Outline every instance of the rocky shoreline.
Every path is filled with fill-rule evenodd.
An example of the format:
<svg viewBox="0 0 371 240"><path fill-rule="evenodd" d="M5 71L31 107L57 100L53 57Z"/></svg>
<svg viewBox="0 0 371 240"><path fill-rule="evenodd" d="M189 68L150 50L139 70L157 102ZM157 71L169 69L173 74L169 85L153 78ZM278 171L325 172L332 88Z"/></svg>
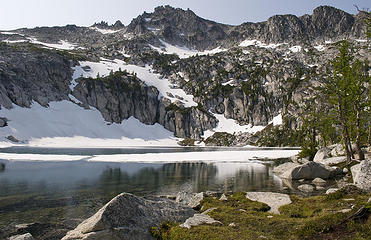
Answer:
<svg viewBox="0 0 371 240"><path fill-rule="evenodd" d="M292 157L290 162L283 163L274 168L274 173L281 178L285 186L282 191L288 193L295 188L304 194L295 195L282 193L263 192L227 193L209 191L198 193L194 193L188 189L180 192L175 196L138 197L128 193L123 193L115 197L92 216L81 223L74 229L69 231L62 240L95 239L153 239L156 234L163 234L163 224L169 223L173 228L180 228L191 229L197 226L203 226L224 227L222 219L213 218L217 211L218 207L209 206L208 202L217 201L223 206L227 204L238 196L248 201L259 202L263 204L262 211L271 214L268 218L272 218L282 211L281 206L294 206L300 196L306 196L302 199L330 198L349 195L349 201L360 198L370 197L371 175L371 158L359 162L355 160L351 163L347 163L344 157L325 154L329 149L320 149L316 155L314 161ZM17 232L21 234L8 238L13 240L28 239L40 239L33 236L25 229L33 229L26 225ZM353 211L354 203L352 208L343 206L339 211L345 214ZM340 147L336 146L331 148L329 152ZM233 222L229 224L232 228L237 223ZM246 210L241 209L241 214ZM344 200L336 200L339 202Z"/></svg>

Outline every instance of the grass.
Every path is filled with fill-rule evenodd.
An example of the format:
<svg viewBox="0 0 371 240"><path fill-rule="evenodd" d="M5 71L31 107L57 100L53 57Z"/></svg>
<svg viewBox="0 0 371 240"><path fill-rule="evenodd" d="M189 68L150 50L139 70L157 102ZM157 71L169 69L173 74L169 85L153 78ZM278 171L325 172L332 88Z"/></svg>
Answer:
<svg viewBox="0 0 371 240"><path fill-rule="evenodd" d="M280 207L281 215L276 215L268 212L269 208L266 204L251 201L245 198L245 193L237 193L228 197L228 201L221 201L212 197L208 197L204 200L202 209L206 210L216 206L217 209L210 212L209 215L216 220L221 221L223 225L202 225L188 229L179 227L179 224L167 222L162 224L159 228L152 228L153 236L158 239L172 239L176 240L185 239L218 239L222 240L245 239L342 239L371 239L371 219L370 214L371 204L366 203L371 194L355 194L351 191L342 191L341 194L336 194L328 196L318 196L303 198L291 196L292 204ZM364 205L368 210L368 215L361 220L351 219L351 216ZM349 213L340 213L339 210L351 208L352 204L354 207ZM235 227L229 226L230 223L235 223ZM355 200L349 201L350 197Z"/></svg>

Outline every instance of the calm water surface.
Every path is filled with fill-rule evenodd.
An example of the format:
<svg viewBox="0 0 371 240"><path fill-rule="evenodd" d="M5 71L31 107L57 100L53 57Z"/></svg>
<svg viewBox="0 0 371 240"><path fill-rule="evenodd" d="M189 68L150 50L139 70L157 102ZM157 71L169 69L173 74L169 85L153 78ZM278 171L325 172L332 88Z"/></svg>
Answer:
<svg viewBox="0 0 371 240"><path fill-rule="evenodd" d="M4 171L0 171L0 237L18 224L35 222L64 224L67 228L72 227L82 220L90 215L119 193L127 192L142 196L165 195L173 195L182 190L197 192L209 190L227 192L250 191L279 191L282 187L282 182L272 174L272 162L218 163L118 163L75 161L68 162L12 161L0 160L7 165ZM55 149L18 147L1 149L0 152L11 153L46 154L81 154L85 155L116 154L161 153L165 152L212 151L227 150L222 148L148 148L106 149Z"/></svg>

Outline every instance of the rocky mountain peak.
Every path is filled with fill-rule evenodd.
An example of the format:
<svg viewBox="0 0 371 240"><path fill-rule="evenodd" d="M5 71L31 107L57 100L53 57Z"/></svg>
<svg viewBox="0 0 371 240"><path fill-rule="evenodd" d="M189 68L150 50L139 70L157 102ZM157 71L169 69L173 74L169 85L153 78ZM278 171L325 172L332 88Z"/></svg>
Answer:
<svg viewBox="0 0 371 240"><path fill-rule="evenodd" d="M111 29L116 30L124 28L126 26L119 20L117 20L114 24L110 25L109 26L108 22L102 21L98 23L94 23L91 27L96 27L102 29Z"/></svg>

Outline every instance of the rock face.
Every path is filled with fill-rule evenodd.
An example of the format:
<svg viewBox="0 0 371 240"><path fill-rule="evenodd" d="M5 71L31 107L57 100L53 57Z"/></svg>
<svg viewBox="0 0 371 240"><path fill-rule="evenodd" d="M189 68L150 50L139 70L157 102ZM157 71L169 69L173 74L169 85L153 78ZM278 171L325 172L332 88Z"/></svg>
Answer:
<svg viewBox="0 0 371 240"><path fill-rule="evenodd" d="M69 86L72 79L72 68L73 62L66 57L51 51L43 50L36 50L31 47L22 47L16 48L6 45L0 44L0 107L11 108L13 104L23 107L29 107L33 100L43 106L47 106L48 102L53 101L58 101L68 99L68 95L70 91Z"/></svg>
<svg viewBox="0 0 371 240"><path fill-rule="evenodd" d="M179 137L187 137L199 139L205 130L210 129L216 126L216 120L210 113L200 110L194 107L190 108L182 108L168 102L159 97L159 93L157 89L146 85L138 78L125 72L117 72L113 75L100 79L80 79L78 84L73 91L73 95L87 108L90 106L97 108L102 114L106 121L119 123L123 120L133 116L142 122L151 125L155 123L159 123Z"/></svg>
<svg viewBox="0 0 371 240"><path fill-rule="evenodd" d="M70 100L71 89L69 87L73 74L71 67L78 65L78 61L99 62L104 58L108 61L118 59L129 64L140 66L148 65L156 73L169 80L173 87L183 89L187 94L192 95L197 107L187 108L162 96L154 87L148 86L132 76L124 76L113 79L79 79L79 84L72 93L85 107L92 106L99 110L106 121L117 123L132 116L147 124L159 123L179 137L185 137L200 140L205 131L216 127L217 121L213 114L221 114L244 125L267 125L276 116L281 113L294 120L300 114L300 110L291 109L287 104L291 102L300 107L308 97L307 91L316 86L321 78L318 73L324 72L325 65L336 53L335 46L324 41L335 42L349 36L361 50L366 44L353 39L365 38L364 18L370 17L366 12L352 15L332 7L322 6L315 9L312 15L297 16L289 15L276 15L261 23L245 23L238 26L226 25L203 19L190 10L184 10L165 6L156 8L153 13L145 13L137 17L126 28L120 21L111 26L104 22L98 23L89 28L72 25L61 27L45 27L30 29L20 29L8 34L0 34L0 63L0 107L11 108L13 104L23 107L29 107L34 100L47 108L49 101ZM219 53L201 54L188 58L164 53L169 44L201 51L218 48ZM246 135L225 136L224 141L209 142L214 145L249 143L250 136ZM35 38L40 42L60 45L61 41L67 41L77 46L74 50L58 50L35 43ZM288 124L290 128L296 128L300 124L291 119ZM363 50L362 58L369 58L369 54ZM100 30L111 31L110 35ZM313 60L313 54L319 55Z"/></svg>
<svg viewBox="0 0 371 240"><path fill-rule="evenodd" d="M314 162L309 162L307 163L302 165L294 164L287 164L276 170L275 171L280 177L288 179L297 180L303 179L308 180L312 180L316 178L328 179L331 178L335 177L336 175L341 173L341 170L337 168L325 166L325 165Z"/></svg>
<svg viewBox="0 0 371 240"><path fill-rule="evenodd" d="M369 159L365 159L367 160L364 160L359 164L352 167L351 170L353 177L354 184L359 188L368 192L370 192L371 190L371 160Z"/></svg>
<svg viewBox="0 0 371 240"><path fill-rule="evenodd" d="M286 205L291 203L291 199L290 199L289 195L285 194L268 192L247 192L245 197L253 201L256 201L264 203L270 206L271 207L270 212L277 214L279 214L279 212L278 208L281 206Z"/></svg>
<svg viewBox="0 0 371 240"><path fill-rule="evenodd" d="M180 205L170 200L164 199L148 199L137 197L131 194L123 193L113 199L103 207L94 215L83 222L75 229L67 233L63 240L72 240L82 239L86 240L91 239L136 239L140 240L145 239L152 239L149 232L150 227L155 226L164 221L168 220L178 222L183 222L188 218L194 215L195 212L191 208Z"/></svg>

